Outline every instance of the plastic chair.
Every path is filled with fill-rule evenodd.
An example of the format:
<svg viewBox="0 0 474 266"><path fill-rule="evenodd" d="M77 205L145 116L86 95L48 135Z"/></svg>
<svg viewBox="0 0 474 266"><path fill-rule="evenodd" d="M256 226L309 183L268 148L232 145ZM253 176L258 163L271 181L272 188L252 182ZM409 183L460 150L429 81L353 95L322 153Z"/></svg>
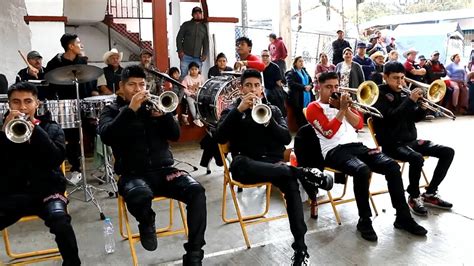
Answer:
<svg viewBox="0 0 474 266"><path fill-rule="evenodd" d="M270 182L266 182L253 184L244 184L232 179L230 171L228 167L228 162L225 154L229 153L229 149L228 144L218 144L221 157L223 162L224 172L223 192L222 207L222 220L226 223L232 223L239 222L247 248L251 248L250 242L248 236L246 226L270 221L288 217L287 214L269 217L265 217L269 211L272 184ZM234 187L243 188L255 188L265 186L266 188L266 203L264 211L261 213L247 216L243 215L237 199L236 193ZM227 218L227 207L226 203L227 187L229 188L236 212L238 218ZM281 193L284 203L285 201L282 193Z"/></svg>
<svg viewBox="0 0 474 266"><path fill-rule="evenodd" d="M132 233L131 227L129 221L128 213L125 202L122 196L119 195L118 200L119 224L119 228L120 234L124 240L125 239L129 241L130 251L132 256L133 264L136 266L138 265L138 261L134 244L139 241L140 237L140 233ZM162 228L156 229L156 233L158 237L162 237L167 236L178 234L184 234L188 237L188 228L183 203L178 201L178 205L180 212L183 224L183 228L173 230L173 216L174 210L173 199L168 198L164 197L155 197L152 202L156 202L165 200L169 200L169 221L168 225ZM123 229L125 224L125 230Z"/></svg>

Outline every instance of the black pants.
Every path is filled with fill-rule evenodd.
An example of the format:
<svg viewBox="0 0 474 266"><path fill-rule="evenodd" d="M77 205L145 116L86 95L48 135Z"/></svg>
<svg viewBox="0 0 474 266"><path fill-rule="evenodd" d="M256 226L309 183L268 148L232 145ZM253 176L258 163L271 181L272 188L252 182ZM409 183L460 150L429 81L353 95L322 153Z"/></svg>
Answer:
<svg viewBox="0 0 474 266"><path fill-rule="evenodd" d="M169 182L166 177L173 173L176 174L178 170L174 169L165 174L160 172L146 174L140 177L121 177L118 183L119 193L124 197L128 210L136 219L140 224L149 225L155 223L155 213L152 209L152 200L154 196L163 196L184 202L187 206L187 219L189 231L188 240L184 247L187 252L196 251L200 251L205 242L204 238L207 222L206 200L205 189L187 173L183 172Z"/></svg>
<svg viewBox="0 0 474 266"><path fill-rule="evenodd" d="M351 143L349 144L339 145L328 152L326 159L326 165L354 177L354 193L360 217L365 218L371 217L371 210L369 204L369 180L372 171L380 174L385 175L392 204L397 212L397 216L406 217L410 215L408 207L404 195L404 189L401 177L400 168L398 163L383 153L377 150L372 150L368 148L361 143Z"/></svg>
<svg viewBox="0 0 474 266"><path fill-rule="evenodd" d="M80 265L81 263L78 254L78 249L75 234L71 222L71 218L67 211L65 203L59 199L50 200L44 203L42 197L25 194L13 194L15 195L0 196L0 230L1 230L17 222L21 217L31 215L36 215L45 221L45 225L49 228L51 233L55 235L55 239L60 253L63 259L63 265Z"/></svg>
<svg viewBox="0 0 474 266"><path fill-rule="evenodd" d="M427 140L416 140L399 146L391 148L391 147L384 148L384 152L385 152L394 159L404 161L409 163L409 184L407 191L411 197L417 197L420 195L419 182L424 161L423 156L427 156L439 158L438 162L433 174L430 184L426 190L427 193L431 194L436 193L438 187L445 177L454 157L454 151L452 148L435 144Z"/></svg>
<svg viewBox="0 0 474 266"><path fill-rule="evenodd" d="M276 64L279 66L279 67L282 79L282 81L285 85L286 83L286 79L284 78L285 76L286 68L286 64L285 60L281 59L279 59L272 62Z"/></svg>
<svg viewBox="0 0 474 266"><path fill-rule="evenodd" d="M273 105L277 106L280 110L282 114L282 116L286 118L287 117L287 113L285 105L286 95L282 88L278 86L275 86L275 88L265 90L265 94L268 101Z"/></svg>
<svg viewBox="0 0 474 266"><path fill-rule="evenodd" d="M66 144L66 156L68 161L71 166L70 172L76 171L80 171L81 167L80 158L81 155L80 150L80 142L79 129L77 128L72 128L68 129L64 129Z"/></svg>
<svg viewBox="0 0 474 266"><path fill-rule="evenodd" d="M298 169L287 165L276 162L267 162L254 160L245 156L239 155L234 157L231 166L231 171L234 179L245 184L253 184L261 182L270 182L277 187L284 193L287 205L287 211L290 225L290 229L294 237L295 241L292 246L294 250L306 250L306 248L304 237L307 231L307 228L304 219L302 201L300 196L299 187L297 180Z"/></svg>

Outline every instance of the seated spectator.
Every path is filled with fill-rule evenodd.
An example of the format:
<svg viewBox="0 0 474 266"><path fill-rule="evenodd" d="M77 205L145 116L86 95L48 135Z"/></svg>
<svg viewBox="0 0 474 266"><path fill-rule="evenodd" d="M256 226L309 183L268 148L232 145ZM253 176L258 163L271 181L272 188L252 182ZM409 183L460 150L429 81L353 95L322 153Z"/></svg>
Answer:
<svg viewBox="0 0 474 266"><path fill-rule="evenodd" d="M461 59L459 54L455 54L450 57L452 62L446 67L447 73L448 78L449 76L450 82L450 86L453 90L452 97L452 104L455 111L462 114L468 109L468 100L469 102L467 88L465 83L466 77L466 72L463 66L461 66L460 61Z"/></svg>
<svg viewBox="0 0 474 266"><path fill-rule="evenodd" d="M208 78L210 78L216 76L220 76L222 71L231 71L233 70L231 67L227 66L227 59L224 53L219 53L215 61L215 65L210 68L208 72Z"/></svg>

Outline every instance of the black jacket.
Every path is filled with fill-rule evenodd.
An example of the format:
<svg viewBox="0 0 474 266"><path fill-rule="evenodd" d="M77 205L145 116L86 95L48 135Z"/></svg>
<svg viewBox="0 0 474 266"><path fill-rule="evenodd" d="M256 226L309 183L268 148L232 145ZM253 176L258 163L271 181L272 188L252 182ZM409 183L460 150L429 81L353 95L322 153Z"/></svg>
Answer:
<svg viewBox="0 0 474 266"><path fill-rule="evenodd" d="M121 97L117 97L117 102L111 105L105 107L101 113L99 123L99 133L103 142L107 145L111 146L115 157L115 171L120 175L127 177L141 176L146 173L154 172L166 167L172 166L174 162L172 154L169 148L168 140L174 141L178 140L180 133L178 125L174 120L172 114L168 113L160 117L151 117L149 112L141 107L136 113L128 107L129 103L124 101Z"/></svg>
<svg viewBox="0 0 474 266"><path fill-rule="evenodd" d="M49 88L51 92L47 97L49 99L61 99L59 100L68 99L76 99L76 87L73 85L58 85L50 83ZM64 58L64 54L56 54L47 64L45 71L46 74L54 69L66 66L78 64L87 64L87 60L83 57L78 56L72 61ZM81 99L91 96L91 92L96 89L90 81L85 83L79 83L79 93Z"/></svg>
<svg viewBox="0 0 474 266"><path fill-rule="evenodd" d="M244 155L256 160L267 161L271 162L282 161L285 148L291 141L291 136L288 129L287 124L280 111L276 106L270 105L272 112L272 117L267 127L256 123L251 116L251 110L249 109L242 113L236 109L241 101L239 98L233 105L221 113L221 117L218 123L216 135L217 141L222 144L230 141L230 150L233 156L239 155ZM267 102L263 98L262 102Z"/></svg>
<svg viewBox="0 0 474 266"><path fill-rule="evenodd" d="M289 90L289 96L288 94L289 99L288 99L292 106L302 109L303 108L304 96L303 92L305 91L305 87L302 83L302 79L301 78L295 70L293 67L291 70L287 71L285 75ZM312 88L313 86L312 80L311 78L311 74L310 76L304 67L302 71L306 73L308 76L309 80L309 84ZM315 100L314 94L311 91L311 101Z"/></svg>
<svg viewBox="0 0 474 266"><path fill-rule="evenodd" d="M333 57L332 64L336 65L344 60L343 57L343 50L348 47L351 47L348 41L344 40L345 39L339 40L341 39L336 39L332 44L333 53Z"/></svg>
<svg viewBox="0 0 474 266"><path fill-rule="evenodd" d="M411 100L404 92L395 92L390 89L388 85L384 84L379 86L380 94L377 101L374 106L376 108L381 112L384 118L374 118L374 126L377 140L382 147L390 149L404 143L412 141L417 139L417 131L415 123L423 119L426 115L426 111L419 107L419 105Z"/></svg>
<svg viewBox="0 0 474 266"><path fill-rule="evenodd" d="M20 144L14 143L7 139L5 132L0 132L0 167L1 171L0 180L0 194L32 193L44 197L57 193L63 194L66 188L64 176L60 170L60 166L65 158L65 141L64 132L56 122L51 121L49 114L48 116L38 117L41 121L40 126L35 126L31 137L29 141Z"/></svg>

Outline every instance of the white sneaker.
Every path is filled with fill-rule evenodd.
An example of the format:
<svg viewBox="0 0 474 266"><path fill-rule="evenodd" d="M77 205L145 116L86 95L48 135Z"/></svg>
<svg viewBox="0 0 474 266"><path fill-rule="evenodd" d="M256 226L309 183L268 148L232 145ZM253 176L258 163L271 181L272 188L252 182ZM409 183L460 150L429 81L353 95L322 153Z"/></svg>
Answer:
<svg viewBox="0 0 474 266"><path fill-rule="evenodd" d="M71 173L66 177L66 178L68 182L72 185L76 185L82 180L82 176L81 172L75 171Z"/></svg>
<svg viewBox="0 0 474 266"><path fill-rule="evenodd" d="M194 121L193 119L193 123L199 127L203 127L204 125L199 119L195 119Z"/></svg>

